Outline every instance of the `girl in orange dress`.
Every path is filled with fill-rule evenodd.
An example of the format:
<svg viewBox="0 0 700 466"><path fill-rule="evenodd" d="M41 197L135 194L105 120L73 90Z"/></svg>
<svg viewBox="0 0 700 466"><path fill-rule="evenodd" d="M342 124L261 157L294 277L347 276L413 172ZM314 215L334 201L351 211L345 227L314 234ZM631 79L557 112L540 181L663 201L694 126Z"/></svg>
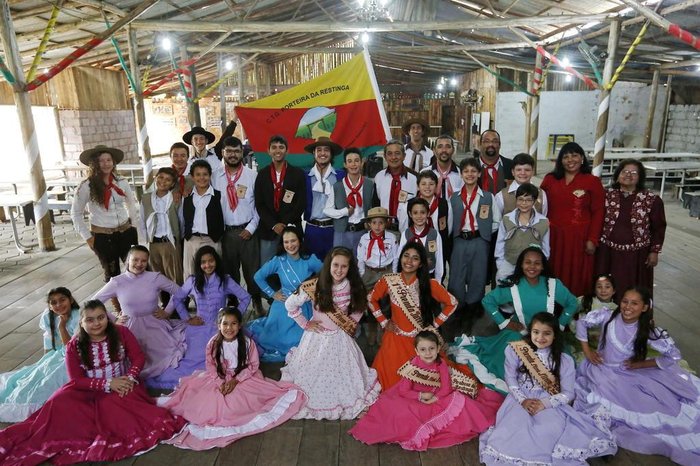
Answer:
<svg viewBox="0 0 700 466"><path fill-rule="evenodd" d="M415 355L414 338L422 329L435 329L442 325L454 311L457 305L456 299L436 280L429 277L426 248L420 243L411 242L405 245L399 255L398 273L385 275L378 281L369 297L369 307L376 319L385 331L382 338L380 347L372 366L377 372L383 392L402 380L397 370ZM484 387L479 384L477 400L491 406L497 410L503 400L502 396ZM467 366L455 364L447 359L445 352L440 351L441 358L450 366L475 380L474 375ZM379 301L389 295L391 307L391 320L381 312Z"/></svg>

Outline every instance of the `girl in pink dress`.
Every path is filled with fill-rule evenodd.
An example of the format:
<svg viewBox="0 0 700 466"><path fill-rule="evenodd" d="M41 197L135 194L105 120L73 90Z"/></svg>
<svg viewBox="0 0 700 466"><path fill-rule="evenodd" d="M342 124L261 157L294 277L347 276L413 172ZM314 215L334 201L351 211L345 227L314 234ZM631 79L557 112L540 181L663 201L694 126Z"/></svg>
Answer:
<svg viewBox="0 0 700 466"><path fill-rule="evenodd" d="M294 417L317 419L354 419L377 399L380 389L376 371L368 367L362 352L354 339L357 331L357 324L367 306L367 297L354 254L346 247L335 247L326 257L318 279L307 280L301 284L299 289L286 300L285 304L288 314L304 331L300 343L287 354L285 367L281 369L281 379L295 383L305 392L309 399L308 404ZM302 311L304 304L311 301L314 305L312 320L307 320Z"/></svg>
<svg viewBox="0 0 700 466"><path fill-rule="evenodd" d="M124 326L113 324L108 318L106 309L100 300L89 300L81 311L79 333L68 342L66 353L66 364L70 381L55 393L42 408L23 422L11 426L0 432L0 464L26 466L49 462L55 465L62 465L88 461L115 461L142 453L156 446L160 441L170 438L184 427L185 420L156 405L139 382L139 376L145 362L145 357L132 333Z"/></svg>
<svg viewBox="0 0 700 466"><path fill-rule="evenodd" d="M197 371L190 376L182 378L179 386L169 398L163 398L162 405L191 422L178 436L166 442L181 448L204 450L216 447L223 447L243 437L263 432L283 423L299 411L306 401L306 396L299 388L289 383L279 382L264 378L259 370L259 359L256 346L241 330L242 316L238 309L228 307L221 310L218 317L218 333L210 341L206 350L206 369Z"/></svg>
<svg viewBox="0 0 700 466"><path fill-rule="evenodd" d="M425 451L429 448L450 447L467 441L483 432L495 423L499 403L483 404L453 388L450 368L439 356L439 338L432 330L422 330L415 336L414 343L417 355L398 371L402 377L399 383L382 393L379 399L348 433L365 444L388 443L397 443L405 450ZM472 394L476 395L476 383L474 382Z"/></svg>

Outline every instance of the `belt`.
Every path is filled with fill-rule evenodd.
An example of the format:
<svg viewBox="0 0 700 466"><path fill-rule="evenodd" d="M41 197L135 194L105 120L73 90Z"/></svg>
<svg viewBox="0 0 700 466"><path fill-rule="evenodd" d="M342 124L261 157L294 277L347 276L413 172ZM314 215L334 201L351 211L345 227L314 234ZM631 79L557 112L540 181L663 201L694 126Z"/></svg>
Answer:
<svg viewBox="0 0 700 466"><path fill-rule="evenodd" d="M475 231L471 231L467 232L463 231L457 236L465 240L471 240L481 236L478 230Z"/></svg>
<svg viewBox="0 0 700 466"><path fill-rule="evenodd" d="M192 233L191 236L204 237L208 237L208 234L207 234L196 232L197 233Z"/></svg>
<svg viewBox="0 0 700 466"><path fill-rule="evenodd" d="M249 223L248 221L247 223L239 225L229 225L225 226L225 231L237 230L241 230L246 228Z"/></svg>
<svg viewBox="0 0 700 466"><path fill-rule="evenodd" d="M365 268L371 270L375 272L384 272L390 270L391 270L392 265L387 265L383 267L374 268L366 265Z"/></svg>
<svg viewBox="0 0 700 466"><path fill-rule="evenodd" d="M113 228L104 227L93 225L90 226L90 232L98 234L111 234L119 232L124 232L132 227L130 219L128 221L117 227Z"/></svg>
<svg viewBox="0 0 700 466"><path fill-rule="evenodd" d="M331 219L327 220L323 220L309 219L311 220L307 220L307 224L316 225L314 226L322 227L326 227L333 226L333 220Z"/></svg>
<svg viewBox="0 0 700 466"><path fill-rule="evenodd" d="M352 232L363 231L365 230L365 226L363 222L360 222L355 224L349 223L346 229L346 231Z"/></svg>
<svg viewBox="0 0 700 466"><path fill-rule="evenodd" d="M154 237L151 241L151 243L166 243L170 241L168 237L167 236L165 237Z"/></svg>

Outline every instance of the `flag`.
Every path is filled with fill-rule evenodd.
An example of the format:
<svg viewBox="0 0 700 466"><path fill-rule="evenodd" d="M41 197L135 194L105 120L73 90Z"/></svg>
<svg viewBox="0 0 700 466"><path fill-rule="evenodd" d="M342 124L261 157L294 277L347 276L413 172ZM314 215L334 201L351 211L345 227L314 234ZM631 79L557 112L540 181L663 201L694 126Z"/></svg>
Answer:
<svg viewBox="0 0 700 466"><path fill-rule="evenodd" d="M237 106L236 111L255 154L259 167L269 165L268 144L269 138L278 133L289 141L287 159L294 166L311 167L314 163L312 155L304 151L304 147L314 142L318 137L325 136L343 147L359 147L365 156L381 149L390 137L388 123L369 56L366 50L347 62L316 78L274 95ZM333 164L339 168L343 163L343 156L337 156Z"/></svg>

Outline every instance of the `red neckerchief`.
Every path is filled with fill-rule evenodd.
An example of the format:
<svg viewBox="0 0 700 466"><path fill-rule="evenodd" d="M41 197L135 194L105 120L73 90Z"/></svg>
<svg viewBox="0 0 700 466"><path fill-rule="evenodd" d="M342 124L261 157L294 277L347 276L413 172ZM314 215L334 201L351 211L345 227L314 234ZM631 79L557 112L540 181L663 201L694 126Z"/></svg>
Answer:
<svg viewBox="0 0 700 466"><path fill-rule="evenodd" d="M490 164L484 161L483 158L480 158L485 174L489 176L482 176L482 189L491 192L496 192L498 184L498 171L497 167L496 167L500 160L499 157L494 164ZM490 177L493 183L493 190L489 190L488 185L488 181Z"/></svg>
<svg viewBox="0 0 700 466"><path fill-rule="evenodd" d="M280 207L280 203L282 199L283 184L286 173L287 163L285 160L280 173L279 181L277 181L276 171L273 163L270 164L270 174L273 185L274 191L274 210L279 211Z"/></svg>
<svg viewBox="0 0 700 466"><path fill-rule="evenodd" d="M104 193L104 197L103 201L105 209L108 210L110 201L112 194L111 192L113 191L120 196L125 197L125 192L114 183L114 179L111 173L109 179L109 184L106 184L106 188Z"/></svg>
<svg viewBox="0 0 700 466"><path fill-rule="evenodd" d="M350 192L347 196L347 202L349 206L353 208L358 207L362 207L363 203L362 198L360 191L362 187L364 182L364 178L360 175L360 180L358 185L354 188L352 187L348 176L346 176L344 180L346 185Z"/></svg>
<svg viewBox="0 0 700 466"><path fill-rule="evenodd" d="M180 194L184 194L185 188L185 171L188 167L186 165L181 172L173 165L172 164L172 168L177 174L178 178L179 190Z"/></svg>
<svg viewBox="0 0 700 466"><path fill-rule="evenodd" d="M243 170L243 166L241 165L233 179L229 176L228 167L225 171L227 182L227 194L230 210L235 211L238 204L238 198L236 190L236 183L242 175Z"/></svg>
<svg viewBox="0 0 700 466"><path fill-rule="evenodd" d="M433 198L433 200L430 205L429 212L427 220L428 225L427 226L431 228L435 228L434 227L432 216L438 208L439 203L439 199L436 193Z"/></svg>
<svg viewBox="0 0 700 466"><path fill-rule="evenodd" d="M422 239L426 237L430 231L430 227L427 225L425 225L422 232L420 234L416 232L415 227L415 226L408 227L413 234L414 235L411 241L414 242L423 244Z"/></svg>
<svg viewBox="0 0 700 466"><path fill-rule="evenodd" d="M380 250L386 255L386 252L384 242L384 235L376 235L370 230L370 240L369 245L367 251L367 261L371 256L371 254L375 241L378 245Z"/></svg>
<svg viewBox="0 0 700 466"><path fill-rule="evenodd" d="M440 169L438 164L436 162L436 169L438 173L438 182L437 186L436 197L443 197L443 186L447 186L445 197L446 199L450 199L453 194L453 189L450 181L448 176L451 171L451 167L444 172Z"/></svg>
<svg viewBox="0 0 700 466"><path fill-rule="evenodd" d="M475 218L471 210L471 206L476 198L478 188L474 186L471 196L467 200L467 189L466 184L462 189L460 193L461 198L464 205L464 211L462 215L460 224L463 230L465 225L465 221L467 214L469 217L469 231L473 232L476 231L475 224Z"/></svg>
<svg viewBox="0 0 700 466"><path fill-rule="evenodd" d="M389 205L389 214L396 217L398 208L399 200L399 196L401 189L401 173L397 174L391 174L392 179L391 183Z"/></svg>

